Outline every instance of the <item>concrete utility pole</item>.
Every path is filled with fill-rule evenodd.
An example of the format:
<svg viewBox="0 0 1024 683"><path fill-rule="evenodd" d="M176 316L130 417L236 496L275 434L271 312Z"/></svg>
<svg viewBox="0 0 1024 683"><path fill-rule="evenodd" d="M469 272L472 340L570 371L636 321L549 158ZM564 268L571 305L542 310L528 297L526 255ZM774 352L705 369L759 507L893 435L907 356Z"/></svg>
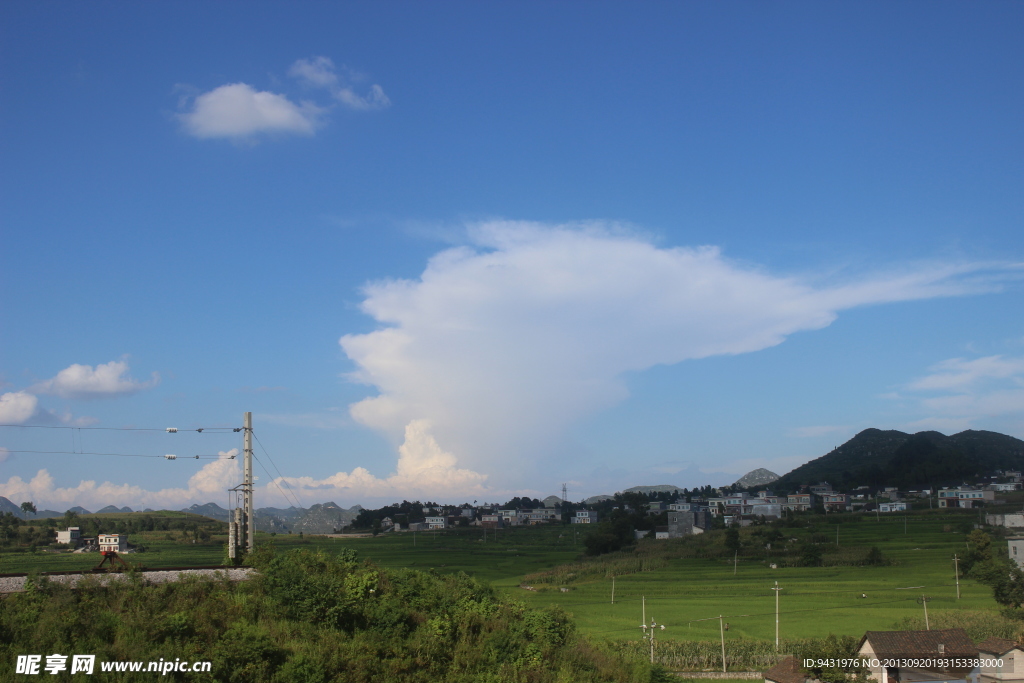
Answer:
<svg viewBox="0 0 1024 683"><path fill-rule="evenodd" d="M778 582L776 580L775 587L771 590L775 591L775 643L776 653L779 649L779 593L782 589L778 586Z"/></svg>
<svg viewBox="0 0 1024 683"><path fill-rule="evenodd" d="M254 501L253 497L254 491L252 467L253 448L252 443L252 412L245 412L243 418L244 479L244 486L243 490L246 525L246 537L245 542L247 552L252 552L254 548L255 525L254 512Z"/></svg>
<svg viewBox="0 0 1024 683"><path fill-rule="evenodd" d="M614 605L615 589L615 577L613 574L612 578L611 599L611 604Z"/></svg>
<svg viewBox="0 0 1024 683"><path fill-rule="evenodd" d="M922 595L918 600L923 606L924 610L924 614L926 625L926 630L930 630L927 608L927 603L932 599Z"/></svg>
<svg viewBox="0 0 1024 683"><path fill-rule="evenodd" d="M959 576L958 569L958 556L954 554L955 570L956 587L957 595L957 599L959 600L961 596L960 595Z"/></svg>

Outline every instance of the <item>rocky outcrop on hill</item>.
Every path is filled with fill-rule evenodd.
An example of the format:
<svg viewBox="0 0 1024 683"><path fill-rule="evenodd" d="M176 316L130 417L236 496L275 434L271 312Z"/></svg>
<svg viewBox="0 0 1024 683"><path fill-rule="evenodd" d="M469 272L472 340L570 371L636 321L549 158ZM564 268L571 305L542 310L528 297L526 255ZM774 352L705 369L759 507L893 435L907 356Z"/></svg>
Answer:
<svg viewBox="0 0 1024 683"><path fill-rule="evenodd" d="M290 530L294 533L300 532L314 534L332 533L340 530L351 523L363 509L361 505L356 505L346 510L331 501L323 504L317 504L310 507L303 516L292 524Z"/></svg>
<svg viewBox="0 0 1024 683"><path fill-rule="evenodd" d="M780 479L778 475L764 468L759 468L747 473L735 482L735 485L742 488L747 488L765 485Z"/></svg>

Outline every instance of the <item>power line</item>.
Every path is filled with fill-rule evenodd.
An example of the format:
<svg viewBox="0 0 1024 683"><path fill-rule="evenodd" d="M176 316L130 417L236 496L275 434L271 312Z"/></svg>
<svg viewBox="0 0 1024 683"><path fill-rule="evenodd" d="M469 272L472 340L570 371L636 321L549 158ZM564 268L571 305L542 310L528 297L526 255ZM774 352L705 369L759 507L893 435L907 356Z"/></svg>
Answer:
<svg viewBox="0 0 1024 683"><path fill-rule="evenodd" d="M277 473L280 480L284 482L290 493L292 493L292 499L298 508L302 508L301 502L298 499L292 490L290 485L278 468L269 453L256 434L253 431L253 436L264 452L267 458ZM288 500L288 496L284 494L284 492L278 484L278 488L282 493L286 500ZM276 486L278 480L271 477ZM268 477L271 476L268 471ZM262 468L264 466L260 463Z"/></svg>
<svg viewBox="0 0 1024 683"><path fill-rule="evenodd" d="M216 432L220 433L229 432L240 432L242 428L226 427L204 427L192 429L166 428L138 428L116 427L97 427L75 426L39 425L4 424L0 424L0 427L19 428L57 429L88 430L129 431L151 431L172 433L183 432L195 432L199 433L208 432Z"/></svg>

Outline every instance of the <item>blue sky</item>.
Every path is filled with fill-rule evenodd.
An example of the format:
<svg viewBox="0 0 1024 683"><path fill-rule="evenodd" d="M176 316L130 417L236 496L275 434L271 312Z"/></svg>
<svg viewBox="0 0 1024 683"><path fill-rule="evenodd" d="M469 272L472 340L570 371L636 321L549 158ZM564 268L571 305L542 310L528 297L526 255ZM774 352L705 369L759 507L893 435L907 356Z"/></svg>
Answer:
<svg viewBox="0 0 1024 683"><path fill-rule="evenodd" d="M723 484L761 465L783 473L867 428L993 430L1024 438L1024 328L1021 323L1024 250L1023 9L1019 3L452 3L147 3L8 3L0 7L0 165L3 295L0 306L0 423L68 427L236 427L249 409L261 442L292 489L286 497L260 468L262 503L376 504L407 498L503 500L514 494L551 495L566 481L573 499L647 483ZM0 495L61 510L73 504L178 507L194 502L226 502L238 462L30 453L34 450L216 456L241 446L238 435L3 427L0 438Z"/></svg>

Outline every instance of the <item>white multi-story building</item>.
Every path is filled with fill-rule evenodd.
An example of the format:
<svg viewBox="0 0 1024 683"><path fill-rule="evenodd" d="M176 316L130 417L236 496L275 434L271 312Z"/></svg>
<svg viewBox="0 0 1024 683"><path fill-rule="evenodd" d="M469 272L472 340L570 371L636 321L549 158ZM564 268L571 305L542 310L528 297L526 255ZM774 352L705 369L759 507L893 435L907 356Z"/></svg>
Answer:
<svg viewBox="0 0 1024 683"><path fill-rule="evenodd" d="M448 528L447 517L443 516L428 516L424 518L428 529L444 529Z"/></svg>
<svg viewBox="0 0 1024 683"><path fill-rule="evenodd" d="M938 503L940 508L945 507L958 507L969 508L980 507L987 501L995 501L995 492L990 490L983 490L968 486L962 486L955 488L945 488L938 491Z"/></svg>
<svg viewBox="0 0 1024 683"><path fill-rule="evenodd" d="M57 543L77 547L81 542L80 527L69 527L64 531L57 531Z"/></svg>
<svg viewBox="0 0 1024 683"><path fill-rule="evenodd" d="M100 552L117 552L122 553L127 551L128 547L127 538L127 534L98 534L98 544Z"/></svg>
<svg viewBox="0 0 1024 683"><path fill-rule="evenodd" d="M596 511L586 510L578 510L575 514L571 521L575 524L596 524L598 520L598 514Z"/></svg>

